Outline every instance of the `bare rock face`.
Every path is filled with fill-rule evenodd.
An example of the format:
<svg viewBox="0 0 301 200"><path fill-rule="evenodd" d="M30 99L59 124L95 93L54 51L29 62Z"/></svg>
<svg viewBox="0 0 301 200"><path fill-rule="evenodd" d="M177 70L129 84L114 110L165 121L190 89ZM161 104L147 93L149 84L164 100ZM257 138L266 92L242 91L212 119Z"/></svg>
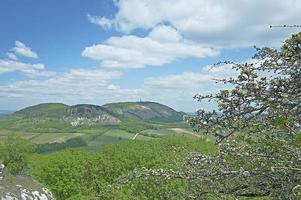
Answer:
<svg viewBox="0 0 301 200"><path fill-rule="evenodd" d="M104 125L112 125L119 124L121 121L116 117L107 112L107 110L106 110L100 106L83 104L72 106L67 110L67 111L63 119L68 122L73 126L77 126L86 125L91 126L99 124Z"/></svg>
<svg viewBox="0 0 301 200"><path fill-rule="evenodd" d="M49 190L30 178L28 177L22 177L20 176L16 177L5 173L5 167L4 165L0 163L0 200L54 200L54 198L52 194Z"/></svg>

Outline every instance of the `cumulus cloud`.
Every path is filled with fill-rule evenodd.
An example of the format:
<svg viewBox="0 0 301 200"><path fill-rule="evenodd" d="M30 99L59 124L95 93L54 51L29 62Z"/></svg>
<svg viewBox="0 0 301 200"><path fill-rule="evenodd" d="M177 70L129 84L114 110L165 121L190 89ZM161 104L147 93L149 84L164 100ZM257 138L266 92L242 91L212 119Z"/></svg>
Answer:
<svg viewBox="0 0 301 200"><path fill-rule="evenodd" d="M121 88L119 86L112 84L111 84L106 88L109 90L118 90Z"/></svg>
<svg viewBox="0 0 301 200"><path fill-rule="evenodd" d="M19 41L15 41L15 47L10 51L6 53L7 58L4 59L0 59L0 75L5 73L20 72L31 78L40 77L50 77L56 75L56 72L50 71L45 70L45 65L40 63L27 63L23 62L18 59L17 55L21 55L26 57L37 58L38 58L37 53L33 52L31 49L21 42Z"/></svg>
<svg viewBox="0 0 301 200"><path fill-rule="evenodd" d="M22 56L30 58L34 58L37 59L38 57L37 53L31 50L31 48L27 46L23 43L19 41L15 41L15 46L12 50L12 52L16 55Z"/></svg>
<svg viewBox="0 0 301 200"><path fill-rule="evenodd" d="M137 100L147 93L141 89L125 89L109 83L113 80L120 79L123 75L123 73L119 71L108 71L100 69L72 69L70 71L59 73L52 77L44 79L36 79L17 81L5 84L0 86L0 99L7 102L10 99L16 101L22 97L22 102L29 102L33 103L57 101L61 101L72 104L85 103L89 102L96 104L100 104L104 102L120 101L120 99L127 100Z"/></svg>
<svg viewBox="0 0 301 200"><path fill-rule="evenodd" d="M149 77L144 80L144 86L145 90L149 92L155 100L175 107L183 110L192 112L199 107L203 107L207 109L216 109L216 104L213 102L205 102L199 103L193 100L193 96L197 94L209 94L216 93L222 89L226 89L230 87L221 83L216 83L216 79L220 79L232 77L237 75L237 72L232 69L232 66L228 65L222 65L212 68L209 66L205 66L202 70L195 72L185 72L181 73L155 77Z"/></svg>
<svg viewBox="0 0 301 200"><path fill-rule="evenodd" d="M171 43L178 42L183 39L182 35L174 28L169 26L160 25L153 29L149 34L149 38L156 41L166 43Z"/></svg>
<svg viewBox="0 0 301 200"><path fill-rule="evenodd" d="M293 0L245 0L237 3L237 0L175 0L119 0L114 2L118 9L117 14L111 19L103 17L94 17L103 23L95 23L104 27L115 27L117 30L128 33L138 28L149 30L164 22L170 24L174 27L187 39L221 47L243 47L253 45L261 45L279 44L281 40L291 34L295 30L291 29L270 29L269 25L299 24L301 20L300 10L301 8L301 1Z"/></svg>
<svg viewBox="0 0 301 200"><path fill-rule="evenodd" d="M51 76L55 75L55 72L45 71L44 68L45 68L44 64L39 64L41 63L35 64L33 64L21 62L13 60L8 60L0 59L0 75L6 73L15 72L19 72L23 73L27 76L29 77L46 76Z"/></svg>
<svg viewBox="0 0 301 200"><path fill-rule="evenodd" d="M106 29L110 29L112 27L113 23L112 21L104 17L92 16L89 14L87 16L89 22L97 25L101 26Z"/></svg>
<svg viewBox="0 0 301 200"><path fill-rule="evenodd" d="M132 35L117 37L111 37L103 43L86 47L82 53L83 56L96 60L101 61L102 66L110 68L141 68L149 65L154 66L158 66L170 63L174 61L191 57L195 57L200 58L210 56L214 56L218 54L216 50L206 47L184 40L180 34L173 28L165 26L158 26L150 32L149 36L143 37L139 37Z"/></svg>
<svg viewBox="0 0 301 200"><path fill-rule="evenodd" d="M221 89L221 84L215 84L216 80L219 79L227 78L235 76L237 72L233 70L231 65L222 65L215 67L211 68L210 66L206 66L199 72L185 72L178 74L174 74L165 76L153 77L149 77L144 80L144 84L148 87L161 90L163 89L168 90L181 90L186 91L190 90L207 93L216 92L216 90Z"/></svg>
<svg viewBox="0 0 301 200"><path fill-rule="evenodd" d="M9 52L6 53L6 54L9 59L14 60L18 60L17 56L13 53Z"/></svg>
<svg viewBox="0 0 301 200"><path fill-rule="evenodd" d="M61 97L71 96L74 98L80 97L81 98L87 98L91 95L98 93L97 90L106 87L108 81L121 77L122 73L118 71L107 71L96 69L92 69L88 70L84 69L74 69L67 72L57 73L56 76L41 80L33 79L35 80L26 80L13 82L6 85L0 86L0 94L5 94L9 92L13 95L28 96L34 96L47 98L53 96L63 96Z"/></svg>

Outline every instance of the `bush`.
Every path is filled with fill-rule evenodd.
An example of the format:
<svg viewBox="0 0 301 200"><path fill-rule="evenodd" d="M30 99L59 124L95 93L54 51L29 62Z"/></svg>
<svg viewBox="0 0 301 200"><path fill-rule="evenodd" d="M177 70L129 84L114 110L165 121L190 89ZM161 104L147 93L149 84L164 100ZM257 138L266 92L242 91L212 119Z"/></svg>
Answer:
<svg viewBox="0 0 301 200"><path fill-rule="evenodd" d="M26 173L28 169L28 155L34 151L34 145L29 141L25 139L23 139L15 135L9 135L0 145L0 159L4 161L3 162L11 174L18 175L22 174L26 174Z"/></svg>

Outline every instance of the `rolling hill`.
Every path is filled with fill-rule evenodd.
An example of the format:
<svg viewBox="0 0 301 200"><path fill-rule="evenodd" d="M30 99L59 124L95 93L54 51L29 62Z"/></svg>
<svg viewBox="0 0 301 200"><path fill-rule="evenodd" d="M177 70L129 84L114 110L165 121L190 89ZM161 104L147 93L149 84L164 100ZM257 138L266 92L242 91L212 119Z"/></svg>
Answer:
<svg viewBox="0 0 301 200"><path fill-rule="evenodd" d="M22 109L12 114L0 117L0 130L2 129L18 131L37 132L43 133L44 132L77 132L80 128L85 127L119 126L127 127L131 122L131 126L138 124L141 126L146 123L159 122L181 122L183 117L183 112L178 112L167 106L158 103L150 102L123 102L121 103L115 103L107 104L102 106L86 104L82 104L71 106L59 103L44 103Z"/></svg>
<svg viewBox="0 0 301 200"><path fill-rule="evenodd" d="M153 102L121 102L119 103L112 103L103 105L103 107L107 109L111 112L115 114L120 116L137 120L147 121L164 122L178 122L183 120L183 117L184 113L175 111L175 110L165 105Z"/></svg>
<svg viewBox="0 0 301 200"><path fill-rule="evenodd" d="M71 106L59 103L43 103L45 104L40 104L33 106L28 107L14 113L14 115L18 116L25 119L33 119L37 123L45 121L50 121L59 120L63 122L67 123L72 126L89 125L87 126L100 125L108 125L119 124L121 121L111 113L102 107L97 105L82 104Z"/></svg>
<svg viewBox="0 0 301 200"><path fill-rule="evenodd" d="M175 135L185 135L188 137L196 137L191 133L186 131L191 131L187 124L183 123L183 112L178 112L167 106L153 102L121 102L102 105L80 104L71 106L60 103L44 103L28 107L11 114L0 117L0 142L10 134L15 134L32 142L38 145L39 152L48 152L60 150L66 148L80 148L84 150L100 150L106 145L113 144L129 140L155 140L161 137Z"/></svg>

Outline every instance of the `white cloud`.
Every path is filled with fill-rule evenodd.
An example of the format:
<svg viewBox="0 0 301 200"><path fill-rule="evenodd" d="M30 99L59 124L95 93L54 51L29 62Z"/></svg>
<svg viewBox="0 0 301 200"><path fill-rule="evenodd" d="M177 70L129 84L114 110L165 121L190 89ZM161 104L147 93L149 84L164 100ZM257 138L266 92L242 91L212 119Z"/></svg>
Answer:
<svg viewBox="0 0 301 200"><path fill-rule="evenodd" d="M230 88L228 86L221 83L216 83L216 79L221 79L236 76L237 72L234 71L230 65L222 65L212 68L209 66L205 66L201 71L197 72L186 72L175 74L163 76L153 77L149 77L144 80L144 89L150 93L154 101L158 101L182 110L193 112L196 108L203 107L207 109L217 109L215 102L204 102L200 103L193 100L193 96L197 94L212 94L216 93L222 89Z"/></svg>
<svg viewBox="0 0 301 200"><path fill-rule="evenodd" d="M21 42L19 41L15 41L15 46L11 51L6 53L8 59L0 59L0 75L5 73L20 72L31 78L40 77L48 77L55 76L57 72L51 71L49 71L45 70L45 65L40 63L27 63L23 62L18 59L17 55L21 55L27 57L38 58L37 54L34 52L28 47Z"/></svg>
<svg viewBox="0 0 301 200"><path fill-rule="evenodd" d="M174 27L187 39L199 42L222 47L241 47L253 45L269 45L273 44L278 45L282 40L293 32L299 30L289 29L270 29L269 25L299 24L301 20L300 9L301 11L301 1L295 0L243 0L238 3L237 0L176 0L119 0L115 2L118 8L118 12L111 20L103 17L98 17L104 23L95 23L107 27L114 27L118 30L128 33L137 28L142 28L148 30L153 28L163 23L171 24Z"/></svg>
<svg viewBox="0 0 301 200"><path fill-rule="evenodd" d="M122 74L119 72L108 72L101 70L95 70L75 69L68 72L60 73L53 77L43 80L31 80L17 81L4 86L0 86L0 93L7 92L11 92L12 94L25 96L28 95L36 95L40 97L45 95L45 99L46 98L53 95L60 95L67 96L71 94L75 97L77 96L84 95L84 97L92 90L99 87L105 87L107 82L108 81L117 78L121 77Z"/></svg>
<svg viewBox="0 0 301 200"><path fill-rule="evenodd" d="M23 43L19 41L15 41L15 46L12 50L12 52L16 55L22 56L30 58L34 58L37 59L38 57L37 53L31 50L31 48L27 46Z"/></svg>
<svg viewBox="0 0 301 200"><path fill-rule="evenodd" d="M106 102L120 101L120 99L125 100L138 100L143 95L145 95L145 91L141 89L124 89L110 83L111 80L120 79L123 75L123 73L119 71L108 71L100 69L74 69L67 72L59 73L52 77L40 80L38 79L18 81L13 82L0 86L0 99L7 102L11 100L25 102L37 103L42 102L63 102L71 104L88 103L100 104Z"/></svg>
<svg viewBox="0 0 301 200"><path fill-rule="evenodd" d="M104 17L92 16L89 14L87 16L89 22L90 22L97 25L101 26L106 29L108 29L112 27L113 23L112 21Z"/></svg>
<svg viewBox="0 0 301 200"><path fill-rule="evenodd" d="M138 37L133 35L118 37L112 37L103 43L90 46L85 48L85 49L82 53L83 56L102 62L102 66L112 68L139 68L147 66L158 66L170 63L174 61L191 57L195 57L200 58L210 56L214 56L218 54L216 50L206 47L184 40L176 30L170 27L162 26L158 26L146 37ZM167 36L171 34L169 39Z"/></svg>
<svg viewBox="0 0 301 200"><path fill-rule="evenodd" d="M9 59L14 60L18 60L17 56L13 53L9 52L6 53L6 54Z"/></svg>
<svg viewBox="0 0 301 200"><path fill-rule="evenodd" d="M231 65L223 65L217 66L212 68L209 66L204 67L200 72L183 72L183 73L164 76L146 78L143 83L148 87L160 90L164 89L167 90L175 90L179 91L180 90L187 91L191 90L199 92L209 93L214 92L219 89L221 89L221 84L215 84L216 80L226 78L232 77L236 75L236 72L233 70Z"/></svg>
<svg viewBox="0 0 301 200"><path fill-rule="evenodd" d="M167 43L174 43L178 42L182 39L183 39L182 35L175 29L169 26L160 25L155 28L149 33L149 37L153 40L160 42Z"/></svg>
<svg viewBox="0 0 301 200"><path fill-rule="evenodd" d="M6 60L0 59L0 75L5 73L16 72L21 72L25 74L25 75L29 77L46 76L51 76L55 75L55 72L45 71L44 68L45 68L44 64L39 64L41 63L35 64L25 63L13 60Z"/></svg>
<svg viewBox="0 0 301 200"><path fill-rule="evenodd" d="M106 88L109 90L118 90L121 88L119 86L112 84L111 84Z"/></svg>

